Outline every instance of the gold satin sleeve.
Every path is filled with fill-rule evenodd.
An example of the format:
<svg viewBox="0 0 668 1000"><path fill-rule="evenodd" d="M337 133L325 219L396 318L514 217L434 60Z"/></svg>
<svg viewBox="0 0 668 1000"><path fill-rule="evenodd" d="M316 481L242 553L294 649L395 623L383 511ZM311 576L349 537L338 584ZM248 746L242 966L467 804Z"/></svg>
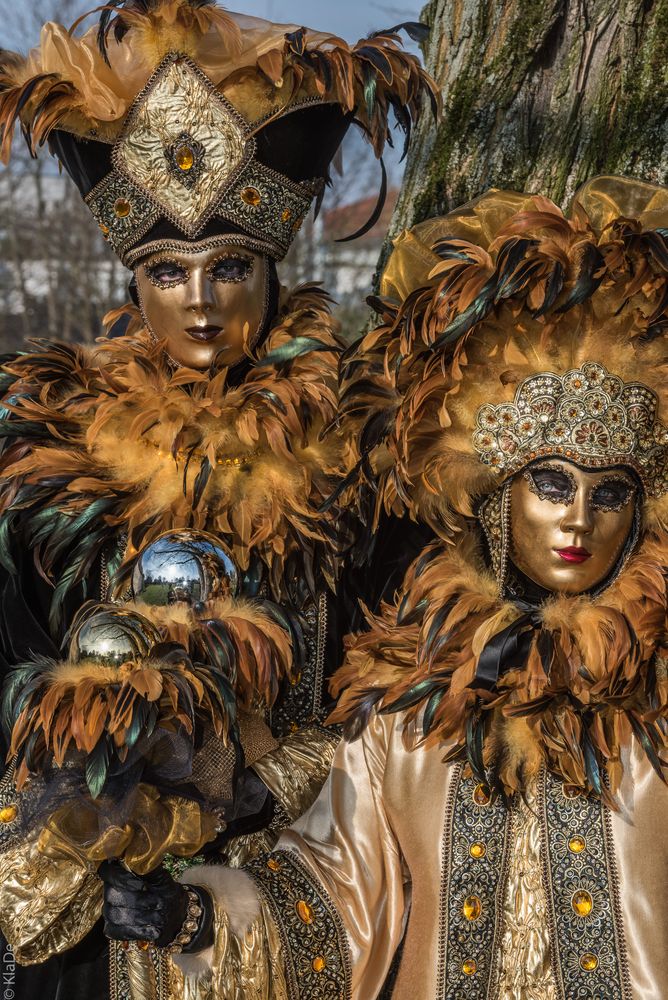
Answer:
<svg viewBox="0 0 668 1000"><path fill-rule="evenodd" d="M315 801L330 771L339 739L335 732L319 726L307 726L285 738L276 749L255 762L254 769L284 809L291 822L300 817Z"/></svg>
<svg viewBox="0 0 668 1000"><path fill-rule="evenodd" d="M86 936L101 914L103 891L103 884L95 875L70 861L49 859L38 851L36 840L30 839L10 848L0 856L0 928L13 949L18 963L28 965L43 962L51 956L71 948Z"/></svg>
<svg viewBox="0 0 668 1000"><path fill-rule="evenodd" d="M277 801L279 808L270 827L259 832L238 837L226 847L226 863L235 868L242 867L256 857L272 849L282 831L305 812L316 799L329 773L339 738L335 732L320 726L314 725L305 727L284 739L281 743L252 763L253 768Z"/></svg>
<svg viewBox="0 0 668 1000"><path fill-rule="evenodd" d="M303 818L281 836L274 853L265 861L265 872L251 871L266 899L274 876L270 864L274 860L281 866L286 858L298 875L315 918L330 929L317 946L310 933L315 925L292 918L300 900L292 900L287 889L283 914L276 893L271 914L281 926L281 937L290 943L289 961L297 978L321 967L318 958L324 961L323 973L336 970L338 995L347 996L350 989L351 1000L367 1000L380 994L404 930L409 904L408 878L399 846L385 808L387 775L392 772L388 762L388 735L391 729L376 716L357 742L341 742L334 756L331 772L317 800Z"/></svg>

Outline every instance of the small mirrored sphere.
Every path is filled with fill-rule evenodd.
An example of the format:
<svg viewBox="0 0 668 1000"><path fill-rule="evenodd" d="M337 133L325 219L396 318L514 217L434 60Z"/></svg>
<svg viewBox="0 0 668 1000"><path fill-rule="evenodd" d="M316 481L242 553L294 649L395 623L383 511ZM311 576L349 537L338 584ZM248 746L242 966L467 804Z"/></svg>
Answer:
<svg viewBox="0 0 668 1000"><path fill-rule="evenodd" d="M196 610L197 606L214 599L236 596L239 590L239 571L229 551L215 537L202 532L182 530L165 533L142 550L137 559L132 576L132 590L134 599L149 605L166 606L183 603Z"/></svg>
<svg viewBox="0 0 668 1000"><path fill-rule="evenodd" d="M70 660L77 662L85 659L108 666L119 666L128 661L140 659L148 656L153 646L160 641L160 634L154 625L146 618L135 612L116 605L98 605L86 610L80 621L74 623L69 655Z"/></svg>

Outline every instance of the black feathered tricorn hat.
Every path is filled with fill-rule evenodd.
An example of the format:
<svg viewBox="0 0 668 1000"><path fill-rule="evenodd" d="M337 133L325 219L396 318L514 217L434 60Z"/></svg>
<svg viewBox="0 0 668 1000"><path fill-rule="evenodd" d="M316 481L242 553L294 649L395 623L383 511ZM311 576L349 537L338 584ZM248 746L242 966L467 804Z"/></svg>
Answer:
<svg viewBox="0 0 668 1000"><path fill-rule="evenodd" d="M104 9L98 26L79 38L58 24L44 27L40 47L26 59L4 52L0 60L0 126L3 130L2 156L9 157L14 124L19 118L32 151L47 142L78 187L110 245L129 267L146 254L174 242L201 243L228 234L277 260L284 256L315 198L321 197L332 161L351 122L358 122L380 157L389 134L389 109L408 137L427 93L436 107L436 88L415 57L403 51L397 31L402 27L415 37L423 31L421 25L407 24L371 36L352 47L335 36L224 11L212 0L112 0Z"/></svg>

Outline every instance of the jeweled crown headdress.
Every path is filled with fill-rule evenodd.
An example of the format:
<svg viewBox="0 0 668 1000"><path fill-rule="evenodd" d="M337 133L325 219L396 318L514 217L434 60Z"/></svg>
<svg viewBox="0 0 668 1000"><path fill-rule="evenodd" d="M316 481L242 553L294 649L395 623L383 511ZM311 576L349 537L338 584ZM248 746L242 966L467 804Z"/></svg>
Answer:
<svg viewBox="0 0 668 1000"><path fill-rule="evenodd" d="M429 220L399 237L385 274L377 308L383 312L383 324L362 341L344 384L343 411L366 423L360 432L361 452L383 442L373 462L381 481L378 504L411 512L447 534L462 515L472 516L482 499L538 456L563 456L587 468L624 464L636 471L648 499L668 515L668 189L628 179L602 176L579 190L568 218L547 198L493 190L447 217ZM369 461L360 453L360 470Z"/></svg>
<svg viewBox="0 0 668 1000"><path fill-rule="evenodd" d="M596 362L587 362L561 376L551 372L542 372L525 379L518 388L513 403L485 404L477 410L473 445L482 462L504 475L510 475L538 457L549 455L573 459L589 467L623 464L636 470L651 492L660 494L668 490L668 428L657 420L658 398L647 386L637 382L627 384Z"/></svg>
<svg viewBox="0 0 668 1000"><path fill-rule="evenodd" d="M15 122L19 119L33 152L46 141L74 179L110 245L128 266L165 240L197 241L226 232L241 235L247 244L280 260L285 255L315 198L321 194L333 158L351 122L357 119L379 156L388 137L389 108L407 132L418 117L425 92L436 102L436 88L413 55L403 52L397 31L403 27L414 36L423 30L419 24L400 25L350 46L334 36L223 11L214 0L115 0L103 9L99 26L78 38L58 24L47 24L43 30L40 47L26 59L5 52L0 59L0 120L3 160L9 155Z"/></svg>

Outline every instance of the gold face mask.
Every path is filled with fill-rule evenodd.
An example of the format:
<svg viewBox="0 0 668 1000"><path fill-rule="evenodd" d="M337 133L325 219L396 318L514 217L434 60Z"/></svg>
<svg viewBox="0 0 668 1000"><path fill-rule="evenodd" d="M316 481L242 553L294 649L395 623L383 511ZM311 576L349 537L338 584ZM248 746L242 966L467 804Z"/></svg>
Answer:
<svg viewBox="0 0 668 1000"><path fill-rule="evenodd" d="M605 471L586 471L567 461L551 459L534 463L514 478L510 487L511 559L515 566L528 578L550 592L576 594L591 590L603 581L616 565L633 526L635 505L638 487L632 475L623 467Z"/></svg>
<svg viewBox="0 0 668 1000"><path fill-rule="evenodd" d="M209 368L213 362L230 367L242 359L245 345L252 347L265 321L268 302L268 263L266 257L230 243L193 252L172 250L153 253L136 266L135 275L142 314L147 327L158 340L165 342L167 353L177 364L201 370Z"/></svg>

